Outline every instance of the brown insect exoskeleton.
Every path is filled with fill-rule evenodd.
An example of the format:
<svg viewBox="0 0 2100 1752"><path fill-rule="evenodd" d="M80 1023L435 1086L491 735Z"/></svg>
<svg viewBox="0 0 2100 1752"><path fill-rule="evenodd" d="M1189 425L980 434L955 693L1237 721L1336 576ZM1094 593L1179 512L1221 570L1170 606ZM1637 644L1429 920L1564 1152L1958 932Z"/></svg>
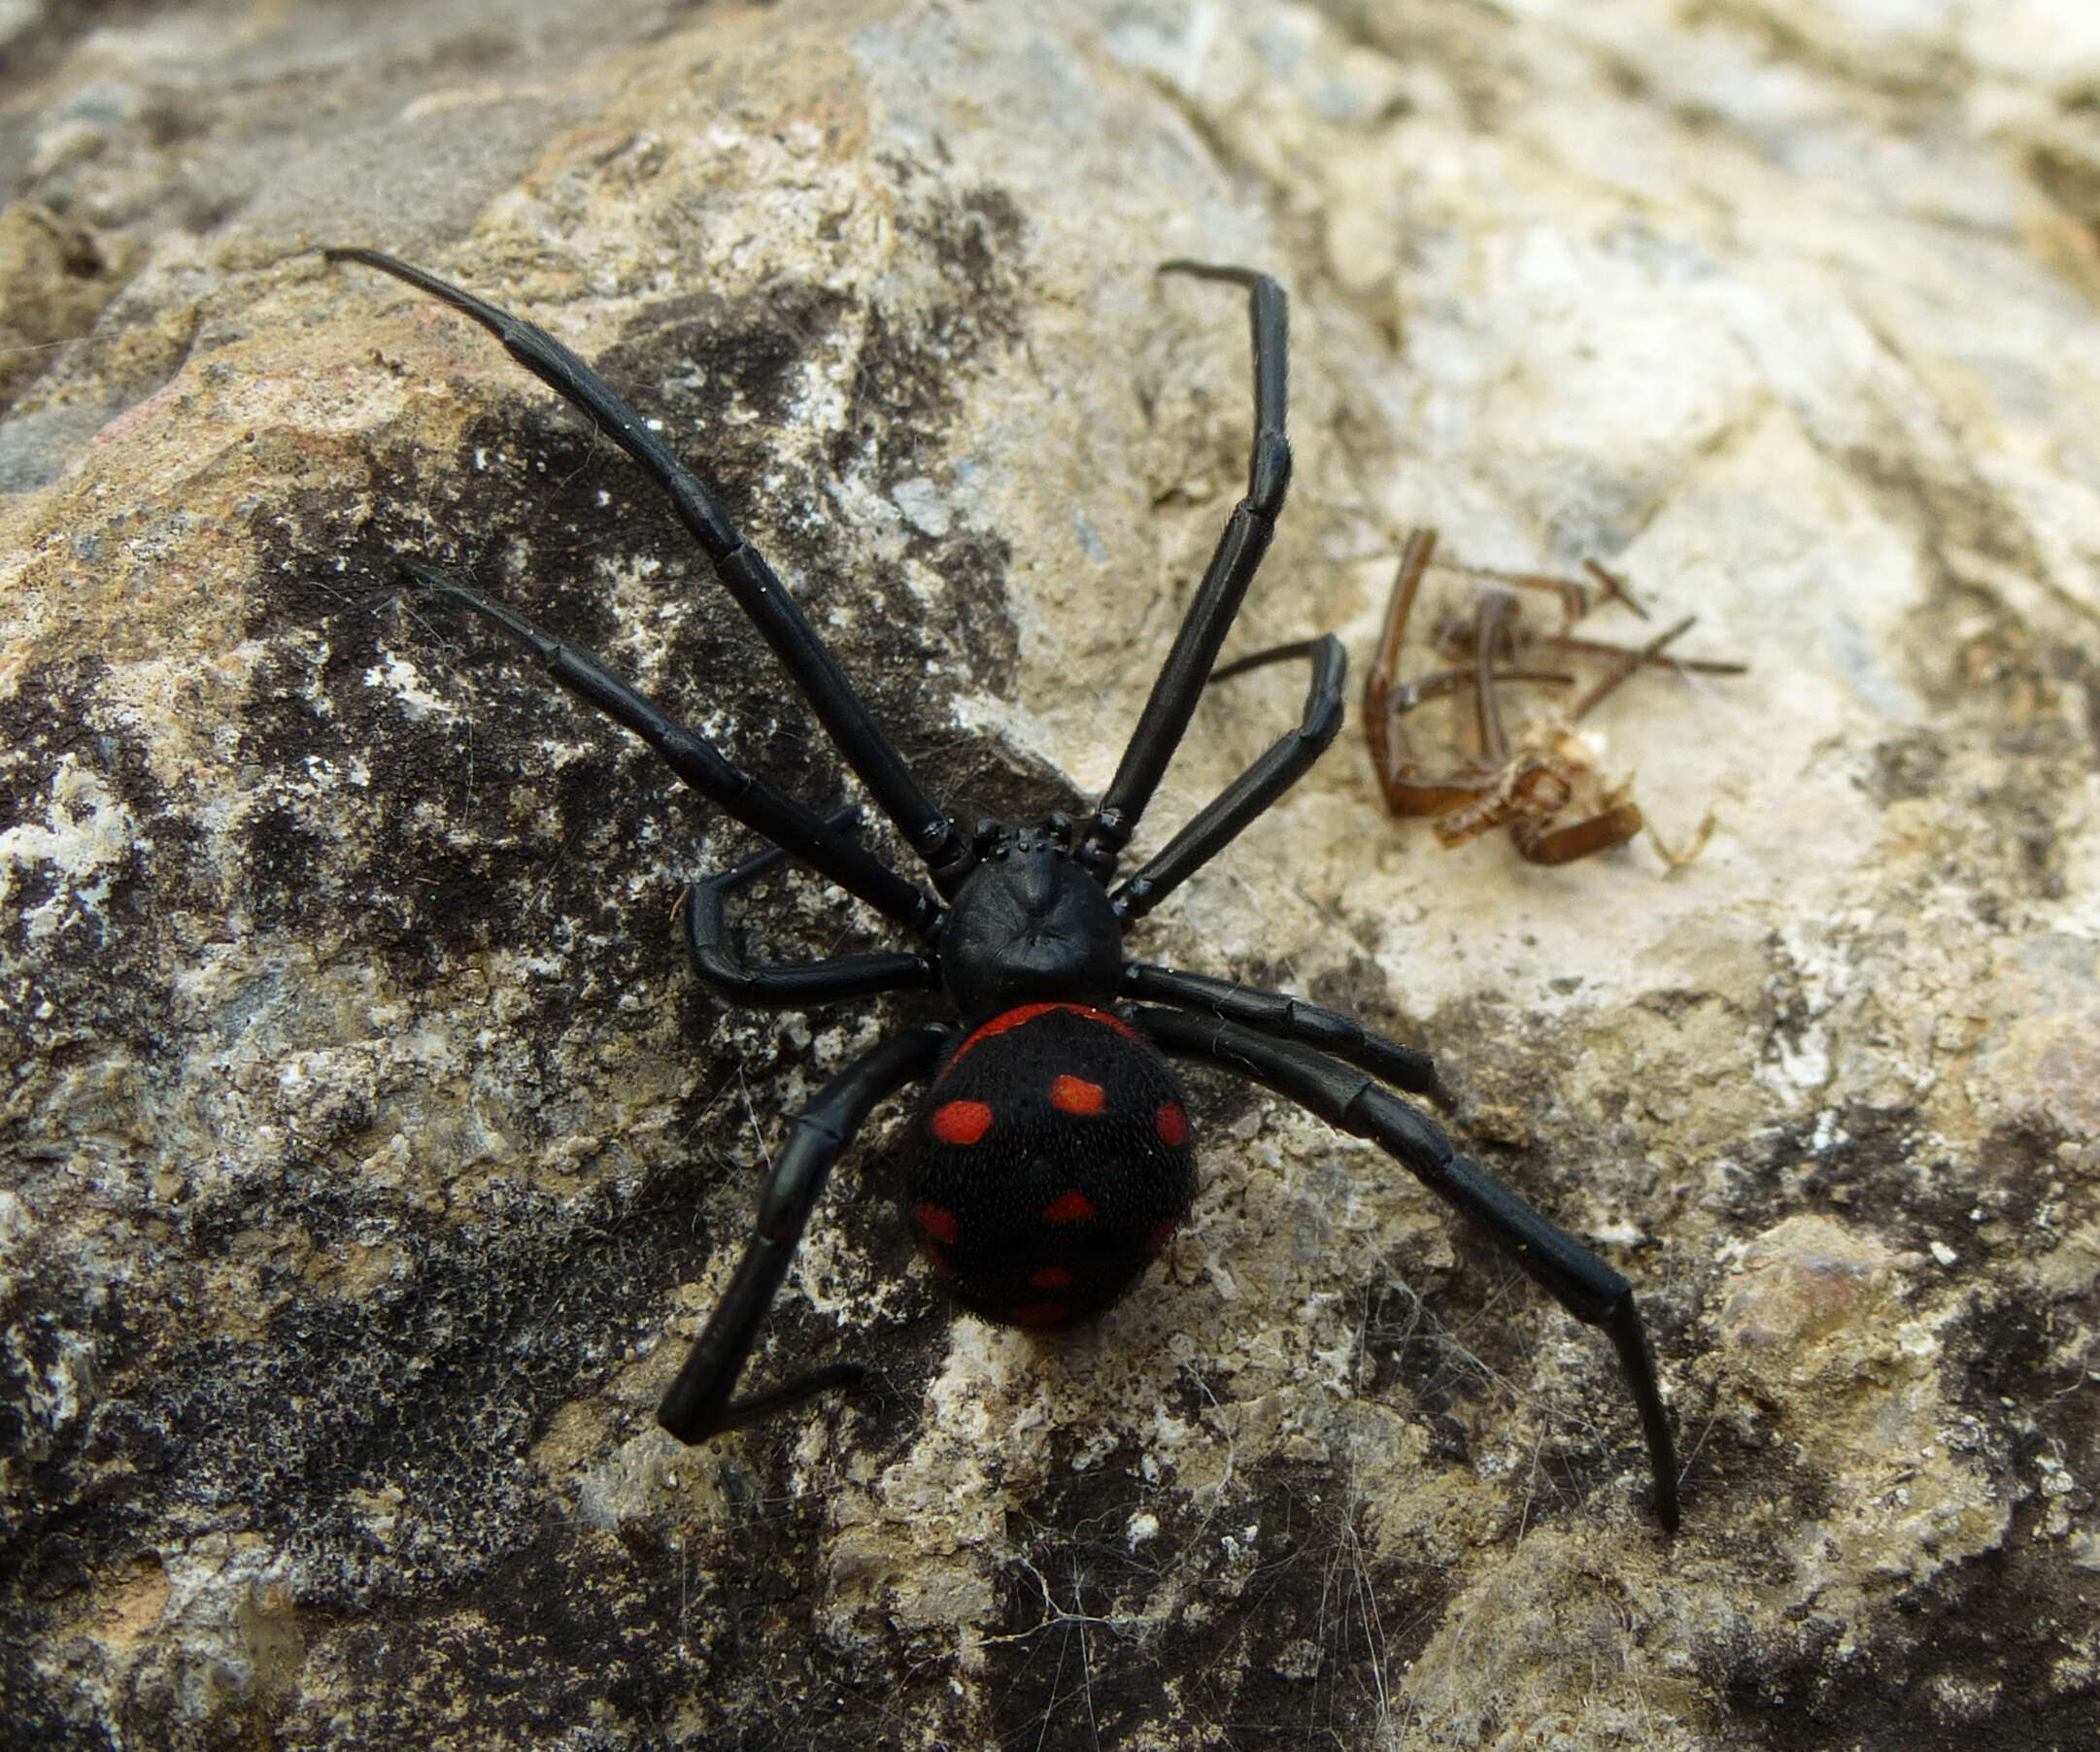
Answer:
<svg viewBox="0 0 2100 1752"><path fill-rule="evenodd" d="M1485 584L1470 616L1452 618L1438 629L1434 648L1454 665L1402 684L1396 680L1401 648L1423 577L1434 561L1437 534L1417 528L1405 544L1376 655L1366 681L1363 713L1372 762L1387 802L1394 814L1428 817L1440 842L1452 847L1504 825L1526 860L1559 865L1624 843L1646 829L1652 845L1674 870L1695 859L1714 827L1710 812L1684 850L1673 851L1647 825L1626 784L1607 785L1574 725L1640 669L1654 664L1706 674L1744 673L1742 663L1679 658L1665 654L1694 623L1688 616L1637 648L1575 637L1570 629L1593 607L1596 590L1647 617L1620 579L1593 561L1585 565L1591 582L1458 565L1445 568ZM1452 771L1425 771L1403 720L1429 699L1470 692L1473 703L1471 743ZM1571 689L1576 676L1546 664L1568 657L1602 662L1600 677L1570 706L1507 728L1502 709L1502 691L1516 684ZM1560 628L1546 633L1524 622L1513 589L1557 593L1563 605Z"/></svg>

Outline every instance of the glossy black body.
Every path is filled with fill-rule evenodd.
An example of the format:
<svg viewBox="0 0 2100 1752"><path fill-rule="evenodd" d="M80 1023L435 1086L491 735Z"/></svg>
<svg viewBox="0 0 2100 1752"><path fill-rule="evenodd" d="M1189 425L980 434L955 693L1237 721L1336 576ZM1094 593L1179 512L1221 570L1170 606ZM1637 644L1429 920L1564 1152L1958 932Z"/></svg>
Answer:
<svg viewBox="0 0 2100 1752"><path fill-rule="evenodd" d="M1069 823L1057 817L1037 827L987 826L977 833L980 860L954 896L939 946L943 989L967 1028L1019 1004L1067 1001L1107 1008L1116 1001L1124 960L1122 924L1104 889L1071 856Z"/></svg>

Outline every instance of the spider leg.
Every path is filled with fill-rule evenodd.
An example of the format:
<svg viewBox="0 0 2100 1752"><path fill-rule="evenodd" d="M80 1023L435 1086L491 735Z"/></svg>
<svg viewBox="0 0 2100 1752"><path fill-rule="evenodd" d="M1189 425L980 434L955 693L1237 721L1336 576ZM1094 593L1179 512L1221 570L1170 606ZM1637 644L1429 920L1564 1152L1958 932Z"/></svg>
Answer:
<svg viewBox="0 0 2100 1752"><path fill-rule="evenodd" d="M1478 583L1545 591L1556 595L1561 602L1563 627L1571 625L1589 614L1592 604L1587 587L1576 581L1541 574L1480 566L1457 561L1446 561L1439 568ZM1641 612L1621 587L1614 585L1607 593L1618 595Z"/></svg>
<svg viewBox="0 0 2100 1752"><path fill-rule="evenodd" d="M1317 1048L1400 1089L1451 1104L1429 1054L1370 1032L1349 1017L1281 994L1187 971L1133 962L1124 965L1122 994L1139 1001L1163 1004L1231 1022L1282 1041Z"/></svg>
<svg viewBox="0 0 2100 1752"><path fill-rule="evenodd" d="M1401 649L1422 579L1434 558L1438 533L1422 527L1409 533L1399 561L1373 660L1366 673L1362 705L1365 732L1376 776L1394 813L1403 813L1403 805L1395 799L1394 785L1414 773L1414 762L1395 741L1398 718L1429 695L1427 683L1417 684L1412 692L1401 691L1398 679Z"/></svg>
<svg viewBox="0 0 2100 1752"><path fill-rule="evenodd" d="M1658 634L1642 647L1622 650L1611 669L1595 684L1568 712L1569 721L1573 723L1592 710L1642 667L1660 658L1668 646L1684 633L1695 623L1695 617L1687 616Z"/></svg>
<svg viewBox="0 0 2100 1752"><path fill-rule="evenodd" d="M728 895L780 869L788 860L788 853L775 846L718 875L694 883L685 893L686 941L694 971L705 984L735 1002L756 1007L799 1008L909 987L929 987L938 983L934 961L914 953L893 952L829 958L815 962L748 964L729 943L725 903ZM836 830L850 831L860 813L849 807L832 814L827 825Z"/></svg>
<svg viewBox="0 0 2100 1752"><path fill-rule="evenodd" d="M1635 648L1567 633L1544 633L1519 621L1512 639L1512 651L1527 661L1543 651L1607 659L1623 658ZM1689 657L1671 653L1642 654L1643 663L1686 674L1731 676L1745 674L1749 666L1741 660ZM1440 633L1440 648L1456 657L1471 657L1473 634L1463 621L1448 623ZM1547 675L1505 669L1497 672L1499 679L1554 680L1566 685L1575 678L1566 674Z"/></svg>
<svg viewBox="0 0 2100 1752"><path fill-rule="evenodd" d="M1375 1142L1455 1210L1493 1236L1528 1274L1578 1320L1603 1329L1612 1341L1642 1423L1651 1466L1654 1508L1666 1531L1675 1532L1679 1520L1674 1435L1630 1282L1461 1155L1441 1128L1366 1074L1304 1047L1273 1041L1227 1022L1159 1010L1136 1010L1131 1017L1140 1031L1170 1055L1205 1061L1269 1087L1338 1129Z"/></svg>
<svg viewBox="0 0 2100 1752"><path fill-rule="evenodd" d="M1389 811L1395 815L1441 820L1478 807L1496 793L1503 775L1486 768L1425 776L1398 724L1401 717L1433 699L1477 688L1476 670L1470 668L1445 670L1379 690L1367 686L1365 706L1367 732L1377 781ZM1543 672L1504 671L1499 679L1564 683L1568 678Z"/></svg>
<svg viewBox="0 0 2100 1752"><path fill-rule="evenodd" d="M943 910L931 895L884 865L861 844L763 780L733 767L717 749L616 675L590 650L557 639L520 613L451 581L445 574L414 561L402 560L402 570L423 590L464 605L501 629L541 663L559 685L648 743L683 781L729 814L923 939L934 929Z"/></svg>
<svg viewBox="0 0 2100 1752"><path fill-rule="evenodd" d="M1258 653L1213 672L1212 682L1274 661L1304 657L1311 660L1312 674L1300 725L1273 744L1215 798L1197 813L1156 856L1112 893L1111 901L1126 927L1148 912L1172 890L1231 843L1245 826L1273 804L1330 747L1342 725L1346 654L1338 637L1329 635Z"/></svg>
<svg viewBox="0 0 2100 1752"><path fill-rule="evenodd" d="M1450 560L1442 568L1471 580L1552 593L1561 600L1563 630L1588 615L1594 606L1590 587L1576 580L1541 573L1495 568ZM1647 611L1633 594L1624 578L1592 559L1582 561L1583 570L1607 600L1618 600L1643 621L1650 619Z"/></svg>
<svg viewBox="0 0 2100 1752"><path fill-rule="evenodd" d="M1508 642L1516 601L1508 592L1496 590L1482 592L1476 608L1475 680L1474 692L1477 739L1482 760L1492 768L1506 768L1509 760L1507 740L1495 686L1499 674L1495 663Z"/></svg>
<svg viewBox="0 0 2100 1752"><path fill-rule="evenodd" d="M1506 770L1480 767L1434 776L1423 775L1406 743L1395 735L1398 718L1432 699L1478 687L1474 668L1444 670L1407 682L1392 691L1386 709L1388 732L1381 746L1373 750L1381 791L1390 812L1399 816L1427 817L1440 821L1487 805L1504 786ZM1496 670L1495 681L1567 686L1574 678L1557 672L1518 669Z"/></svg>
<svg viewBox="0 0 2100 1752"><path fill-rule="evenodd" d="M1090 823L1077 857L1105 884L1183 736L1241 601L1266 553L1286 495L1292 456L1285 430L1287 388L1287 300L1281 287L1268 276L1242 268L1174 259L1159 270L1241 286L1248 293L1255 381L1255 430L1250 454L1248 489L1231 514L1113 778Z"/></svg>
<svg viewBox="0 0 2100 1752"><path fill-rule="evenodd" d="M875 1104L928 1074L954 1038L953 1029L925 1026L884 1040L834 1076L800 1112L762 1192L755 1230L733 1277L659 1405L658 1418L661 1428L689 1446L798 1404L829 1389L856 1386L868 1372L859 1364L832 1364L736 1401L730 1398L831 1166L855 1137Z"/></svg>
<svg viewBox="0 0 2100 1752"><path fill-rule="evenodd" d="M1518 852L1526 860L1543 865L1563 864L1626 843L1642 832L1646 823L1639 805L1627 799L1611 803L1608 797L1607 806L1596 815L1546 829L1535 822L1519 820L1511 824L1511 839Z"/></svg>
<svg viewBox="0 0 2100 1752"><path fill-rule="evenodd" d="M1416 677L1393 689L1386 713L1389 723L1436 698L1458 692L1476 684L1477 676L1475 668L1455 668ZM1494 670L1495 682L1570 687L1576 677L1565 671L1509 667Z"/></svg>
<svg viewBox="0 0 2100 1752"><path fill-rule="evenodd" d="M322 252L328 261L354 261L388 274L446 302L491 333L516 360L590 419L645 471L669 498L677 516L703 548L718 578L773 650L876 803L927 863L940 892L950 894L974 862L974 855L873 718L832 656L758 550L745 540L712 492L587 363L545 331L418 267L367 248L331 248Z"/></svg>
<svg viewBox="0 0 2100 1752"><path fill-rule="evenodd" d="M1396 570L1377 647L1366 677L1362 704L1365 731L1376 779L1391 814L1441 818L1473 807L1495 792L1501 776L1493 769L1442 776L1424 776L1398 721L1427 700L1473 688L1484 743L1492 712L1490 685L1481 676L1492 664L1492 653L1470 668L1445 670L1403 684L1398 678L1402 648L1423 578L1434 561L1438 537L1434 528L1416 528L1409 533ZM1503 672L1500 679L1556 681L1563 678L1542 673ZM1500 735L1498 716L1493 728Z"/></svg>

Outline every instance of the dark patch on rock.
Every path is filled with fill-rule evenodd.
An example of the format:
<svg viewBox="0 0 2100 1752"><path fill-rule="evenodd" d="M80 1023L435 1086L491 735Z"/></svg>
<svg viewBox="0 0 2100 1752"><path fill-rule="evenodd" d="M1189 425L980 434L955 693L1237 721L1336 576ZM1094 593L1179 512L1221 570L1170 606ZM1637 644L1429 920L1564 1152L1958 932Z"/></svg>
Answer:
<svg viewBox="0 0 2100 1752"><path fill-rule="evenodd" d="M70 1561L97 1569L139 1542L164 1548L225 1528L266 1528L303 1560L304 1584L319 1608L346 1607L374 1590L414 1595L491 1561L525 1535L540 1491L524 1452L549 1409L575 1397L626 1343L655 1334L671 1283L697 1267L691 1247L663 1243L686 1230L679 1188L660 1182L627 1198L609 1189L570 1209L514 1204L485 1220L455 1226L421 1215L396 1197L342 1188L315 1163L288 1159L275 1182L254 1180L183 1212L166 1257L171 1277L73 1330L100 1333L92 1432L75 1446L85 1469L53 1475L88 1494L47 1493L44 1531L66 1527ZM207 1274L232 1258L253 1266L268 1341L199 1335L182 1318ZM375 1244L397 1251L397 1269L354 1297L310 1287L311 1263ZM30 1543L16 1573L33 1597L55 1555L49 1541ZM373 1532L374 1495L398 1491L399 1527L384 1538ZM258 1263L254 1242L274 1237Z"/></svg>
<svg viewBox="0 0 2100 1752"><path fill-rule="evenodd" d="M2100 1321L2100 1293L2049 1297L1988 1295L1973 1301L1946 1331L1945 1381L1949 1402L1967 1412L1966 1428L1949 1440L1978 1458L2019 1504L2017 1544L2038 1539L2037 1525L2053 1517L2059 1524L2045 1536L2062 1537L2064 1516L2082 1524L2093 1511L2100 1460L2100 1408L2088 1387L2089 1358L2066 1336L2092 1331Z"/></svg>
<svg viewBox="0 0 2100 1752"><path fill-rule="evenodd" d="M1937 787L1948 758L1945 742L1934 730L1920 725L1885 738L1875 750L1876 766L1869 783L1870 795L1884 809L1893 802L1928 796Z"/></svg>
<svg viewBox="0 0 2100 1752"><path fill-rule="evenodd" d="M1275 1467L1230 1485L1221 1500L1146 1483L1135 1452L1122 1445L1076 1467L1059 1466L1021 1535L1020 1561L1005 1571L1005 1604L993 1668L994 1721L1004 1739L1063 1750L1132 1741L1150 1732L1185 1744L1223 1732L1234 1745L1283 1752L1329 1738L1347 1744L1376 1717L1378 1700L1432 1635L1449 1590L1427 1567L1372 1562L1361 1527L1363 1507L1330 1472ZM1162 1637L1145 1614L1169 1575L1180 1581L1186 1618L1173 1637Z"/></svg>
<svg viewBox="0 0 2100 1752"><path fill-rule="evenodd" d="M1453 1338L1447 1321L1465 1316L1453 1279L1463 1274L1417 1258L1393 1260L1390 1272L1366 1289L1366 1315L1360 1331L1356 1389L1366 1398L1417 1416L1430 1432L1432 1455L1446 1465L1471 1466L1473 1456L1465 1423L1452 1413L1457 1406L1478 1400L1495 1390L1487 1365ZM1488 1285L1469 1299L1483 1302Z"/></svg>
<svg viewBox="0 0 2100 1752"><path fill-rule="evenodd" d="M1726 1416L1704 1415L1701 1407L1680 1398L1676 1403L1680 1432L1697 1431L1696 1441L1683 1442L1687 1500L1698 1505L1680 1537L1695 1541L1700 1554L1744 1582L1783 1590L1797 1584L1801 1532L1826 1521L1834 1509L1833 1480L1767 1421L1767 1406L1737 1403Z"/></svg>
<svg viewBox="0 0 2100 1752"><path fill-rule="evenodd" d="M1831 1210L1900 1251L1922 1252L1938 1242L1963 1254L2049 1244L2047 1236L2032 1231L2059 1133L2038 1122L2002 1127L1982 1152L1950 1154L1931 1136L1914 1108L1850 1104L1755 1133L1735 1157L1738 1171L1726 1180L1727 1209L1743 1226L1762 1230L1798 1211Z"/></svg>
<svg viewBox="0 0 2100 1752"><path fill-rule="evenodd" d="M753 492L753 474L766 459L762 450L773 434L794 435L799 401L796 374L805 363L829 351L854 313L851 299L829 288L783 281L741 302L704 289L655 302L627 325L621 339L593 361L595 368L632 399L691 421L679 447L724 497ZM762 508L754 503L733 507L741 519ZM797 507L776 505L775 513L792 519Z"/></svg>
<svg viewBox="0 0 2100 1752"><path fill-rule="evenodd" d="M2089 1738L2094 1686L2060 1673L2068 1644L2093 1622L2093 1590L2069 1579L2049 1549L2020 1542L1941 1574L1904 1600L1902 1610L1876 1614L1873 1631L1810 1610L1790 1644L1765 1638L1714 1653L1709 1679L1769 1752L1818 1752L1837 1744L1872 1752L1966 1752L1980 1744L2034 1752L2059 1752Z"/></svg>
<svg viewBox="0 0 2100 1752"><path fill-rule="evenodd" d="M1396 1013L1390 994L1390 981L1381 963L1365 955L1352 953L1341 966L1326 970L1316 977L1309 987L1309 995L1315 1003L1356 1017L1365 1019Z"/></svg>
<svg viewBox="0 0 2100 1752"><path fill-rule="evenodd" d="M81 823L116 808L130 820L103 824L105 841L124 829L131 838L86 869L54 859L29 863L9 894L8 927L0 939L0 990L6 1010L35 1028L39 1053L24 1065L41 1082L75 1045L156 1039L168 1026L170 993L157 960L175 915L199 901L201 835L152 774L146 746L100 695L105 667L99 658L81 658L26 673L0 702L0 824ZM27 1112L31 1089L17 1090L16 1113ZM57 792L61 773L72 781L68 797Z"/></svg>

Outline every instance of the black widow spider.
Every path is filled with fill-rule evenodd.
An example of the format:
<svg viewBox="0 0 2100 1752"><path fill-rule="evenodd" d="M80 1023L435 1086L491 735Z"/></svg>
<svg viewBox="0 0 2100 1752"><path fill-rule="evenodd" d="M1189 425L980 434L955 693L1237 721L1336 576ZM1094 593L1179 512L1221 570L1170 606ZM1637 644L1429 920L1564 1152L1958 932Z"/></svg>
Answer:
<svg viewBox="0 0 2100 1752"><path fill-rule="evenodd" d="M965 837L915 777L775 575L702 483L591 367L546 332L422 270L368 249L328 249L328 260L362 262L443 300L492 333L517 360L591 419L662 489L728 591L765 638L876 803L925 863L933 892L885 866L852 835L853 810L823 816L747 772L584 651L426 566L404 564L416 584L492 622L571 692L651 745L678 777L774 847L690 889L684 913L692 963L703 983L741 1003L791 1009L909 988L940 988L955 1017L894 1034L849 1063L803 1108L764 1183L754 1231L734 1277L660 1404L660 1423L691 1444L865 1379L863 1365L837 1363L739 1399L733 1392L830 1169L879 1101L927 1080L903 1198L920 1246L957 1303L994 1322L1050 1330L1092 1318L1127 1290L1188 1214L1195 1186L1185 1095L1167 1056L1209 1063L1265 1086L1345 1131L1371 1139L1497 1241L1572 1314L1610 1334L1643 1426L1658 1517L1672 1531L1678 1520L1673 1435L1629 1282L1486 1175L1435 1123L1391 1091L1441 1095L1431 1057L1370 1033L1346 1017L1279 994L1125 959L1123 934L1282 795L1339 731L1346 655L1332 634L1213 668L1287 494L1286 296L1272 279L1241 268L1172 260L1160 270L1240 286L1250 301L1256 417L1247 492L1231 515L1110 785L1092 816L979 825ZM1112 888L1117 865L1209 681L1272 660L1304 657L1312 671L1303 718L1143 865ZM919 940L918 950L753 965L731 945L725 900L791 858L823 874Z"/></svg>

